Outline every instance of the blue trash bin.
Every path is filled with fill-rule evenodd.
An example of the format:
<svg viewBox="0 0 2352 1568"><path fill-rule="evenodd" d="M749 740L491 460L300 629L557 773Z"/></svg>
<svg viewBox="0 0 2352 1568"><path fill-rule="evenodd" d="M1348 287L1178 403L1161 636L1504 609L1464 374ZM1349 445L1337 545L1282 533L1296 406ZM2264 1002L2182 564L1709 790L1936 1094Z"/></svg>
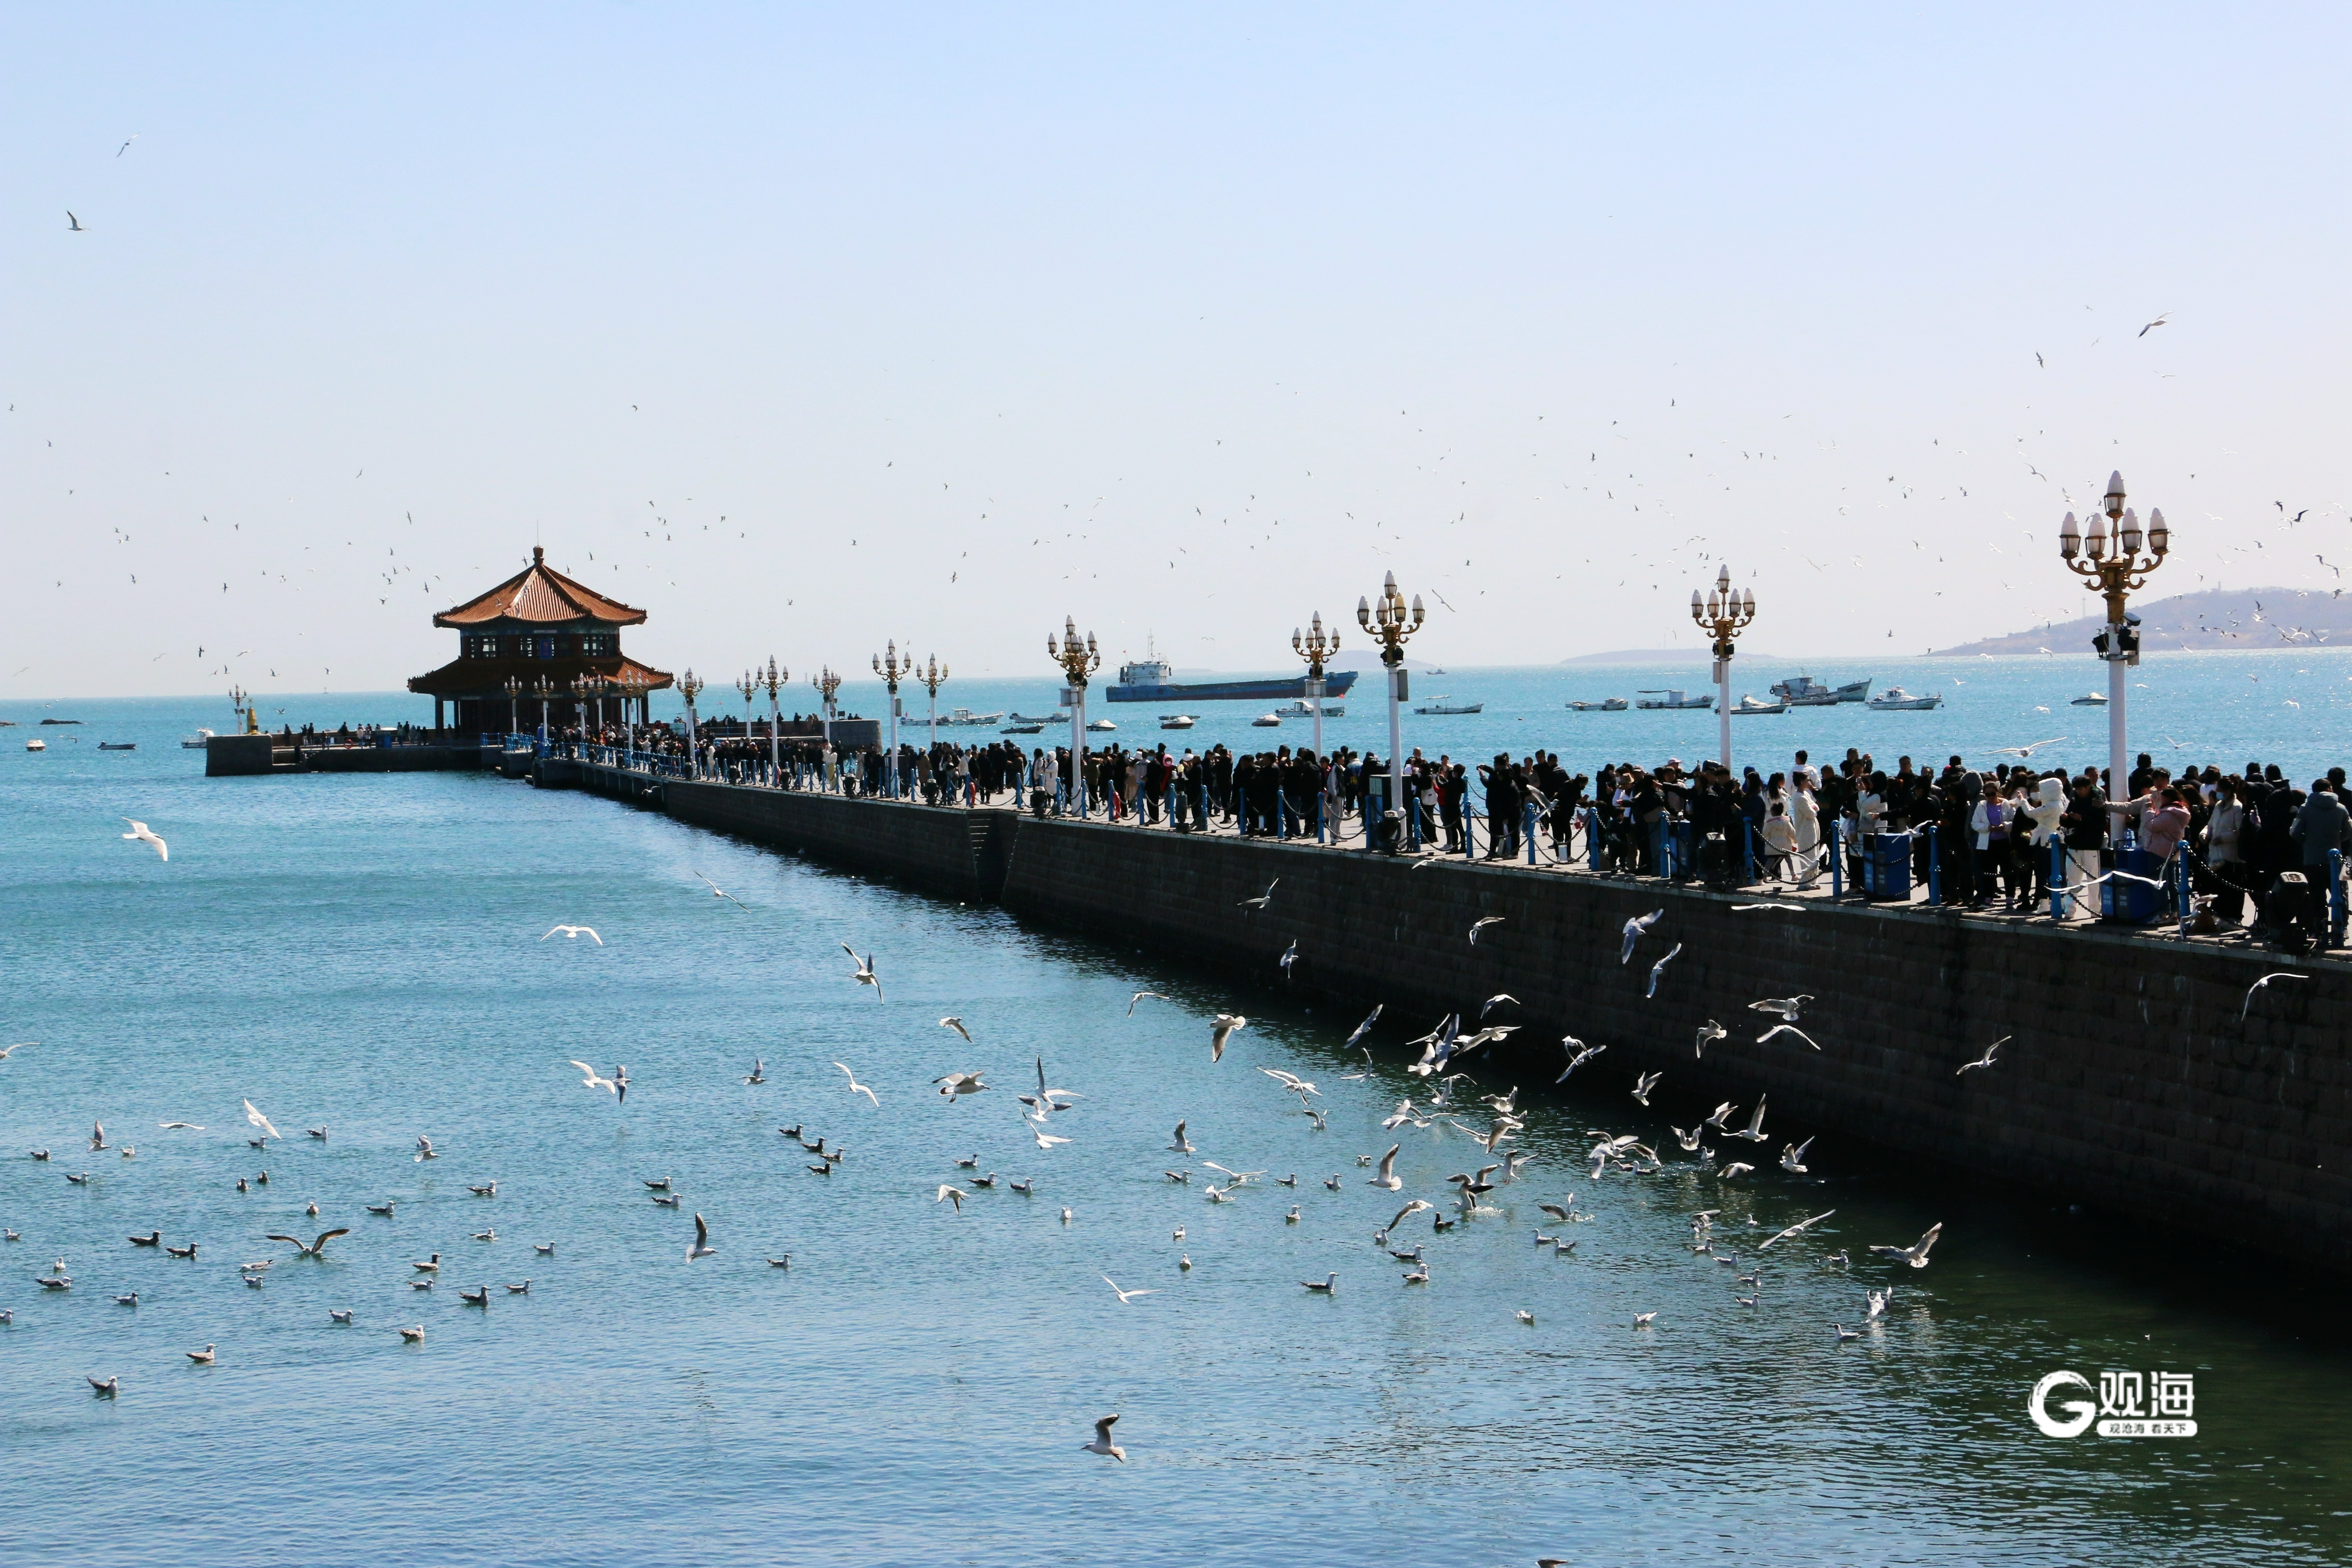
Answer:
<svg viewBox="0 0 2352 1568"><path fill-rule="evenodd" d="M1888 901L1908 901L1911 896L1913 833L1883 833L1863 835L1863 893L1867 900Z"/></svg>
<svg viewBox="0 0 2352 1568"><path fill-rule="evenodd" d="M2101 884L2101 919L2118 923L2139 925L2153 923L2164 905L2164 888L2114 876ZM2102 871L2121 870L2131 875L2162 881L2166 859L2138 848L2102 851Z"/></svg>

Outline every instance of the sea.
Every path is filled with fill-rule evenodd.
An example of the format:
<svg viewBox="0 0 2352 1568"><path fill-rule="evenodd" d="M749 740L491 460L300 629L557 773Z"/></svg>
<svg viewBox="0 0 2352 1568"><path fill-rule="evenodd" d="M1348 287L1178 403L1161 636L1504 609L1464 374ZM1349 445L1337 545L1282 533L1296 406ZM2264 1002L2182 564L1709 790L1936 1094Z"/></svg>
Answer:
<svg viewBox="0 0 2352 1568"><path fill-rule="evenodd" d="M1430 1086L1402 1070L1426 1019L1390 1008L1357 1053L1343 1045L1376 1001L1286 995L1277 976L1207 969L1111 930L1073 934L822 867L599 798L468 773L205 779L189 731L230 725L221 699L0 703L0 973L5 979L0 1086L0 1439L12 1474L6 1561L88 1564L1393 1563L2340 1563L2352 1559L2352 1376L2334 1284L1948 1168L1822 1133L1790 1174L1777 1155L1814 1130L1773 1120L1753 1177L1726 1184L1674 1139L1712 1108L1667 1076L1644 1108L1606 1056L1555 1088L1552 1055L1504 1058L1424 1126L1381 1124ZM2347 661L2318 653L2151 658L2134 713L2136 747L2168 731L2198 762L2276 761L2301 777L2336 761ZM1937 756L2105 729L2065 705L2095 665L1905 663L1902 684L1946 692L1937 713L1836 711L1738 721L1739 745ZM1688 671L1463 671L1443 684L1483 714L1408 722L1409 742L1478 755L1544 745L1578 768L1705 750L1711 716L1563 710ZM2062 1370L2152 1416L2158 1377L2195 1436L2046 1436L2029 1413L2036 1384ZM1450 1175L1482 1166L1480 1096L1516 1090L1532 1163L1449 1230ZM272 724L416 719L411 698L265 696ZM1599 1133L1637 1136L1664 1169L1591 1174ZM1038 1134L1018 1113L1040 1075L1076 1098ZM1030 705L1052 685L971 682L970 705ZM1925 1269L1872 1257L1944 1226ZM1370 745L1379 707L1355 700L1334 740ZM1692 1215L1706 1209L1730 1266L1691 1250ZM1267 733L1205 716L1189 743ZM950 1101L933 1080L973 1070L989 1089ZM572 1063L629 1070L625 1103ZM1110 1414L1124 1462L1082 1448ZM1210 1019L1250 1019L1213 1063ZM857 985L844 944L872 956L880 988ZM1368 1183L1393 1142L1401 1193ZM1825 1210L1831 1217L1767 1252L1764 1238ZM195 1259L128 1244L152 1230ZM698 1214L717 1255L687 1258ZM1427 1283L1389 1254L1421 1247Z"/></svg>

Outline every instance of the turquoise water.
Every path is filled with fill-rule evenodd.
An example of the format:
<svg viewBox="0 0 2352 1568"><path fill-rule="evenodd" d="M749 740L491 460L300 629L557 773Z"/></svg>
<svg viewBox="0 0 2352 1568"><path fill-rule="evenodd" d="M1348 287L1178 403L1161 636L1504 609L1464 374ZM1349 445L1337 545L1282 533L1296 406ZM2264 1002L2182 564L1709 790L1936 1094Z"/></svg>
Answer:
<svg viewBox="0 0 2352 1568"><path fill-rule="evenodd" d="M1370 1234L1402 1202L1484 1162L1461 1132L1402 1129L1402 1194L1369 1187L1356 1157L1385 1150L1413 1017L1389 1016L1366 1082L1339 1048L1363 1009L1305 1008L1268 986L860 880L589 797L460 773L207 780L173 741L219 704L69 704L95 724L42 757L0 751L0 956L15 1053L0 1068L0 1290L12 1560L85 1563L1250 1563L1623 1561L2338 1563L2352 1555L2352 1375L2331 1298L2168 1236L2130 1233L1820 1140L1801 1179L1772 1168L1727 1186L1675 1149L1665 1126L1704 1114L1668 1078L1646 1111L1606 1059L1528 1100L1529 1171L1491 1196L1506 1212L1437 1236L1416 1215L1433 1280L1410 1288ZM2042 1437L2025 1418L2027 1390L2055 1368L2191 1372L2201 1435L2180 1441ZM1735 1305L1731 1269L1685 1249L1690 1213L1709 1206L1727 1249L1829 1207L1836 1217L1769 1254L1759 1306ZM1042 1052L1054 1083L1084 1096L1038 1150L1010 1103ZM1668 1156L1663 1174L1587 1179L1588 1130L1637 1133ZM1928 1269L1825 1267L1825 1253L1912 1238L1947 1224ZM1576 1255L1536 1251L1537 1205L1574 1193ZM1223 1205L1203 1198L1204 1160L1270 1173ZM798 1122L849 1150L829 1178L775 1129ZM627 1105L583 1087L570 1058L630 1067ZM1313 1079L1329 1126L1318 1132L1261 1066ZM936 1205L936 1185L992 1172L1036 1185ZM1843 1347L1829 1331L1892 1279L1891 1312ZM1095 1416L1117 1410L1126 1465L1080 1452ZM851 984L839 941L877 954L886 1000ZM320 1262L263 1237L350 1225ZM1205 1020L1223 1009L1254 1020L1212 1067ZM977 1068L998 1088L950 1105L929 1080ZM128 815L171 841L170 863L117 837ZM289 1136L248 1149L246 1099ZM678 1212L654 1207L642 1183L667 1175L687 1196ZM594 925L605 945L538 938L557 921ZM413 1292L409 1263L437 1251L443 1284ZM126 1245L156 1226L194 1263ZM59 1256L76 1282L63 1296L32 1283ZM84 1151L93 1120L137 1156ZM322 700L322 721L398 713ZM719 1256L684 1259L698 1210ZM878 1109L845 1089L836 1059L878 1093ZM241 1285L236 1264L267 1258L266 1288ZM119 1399L93 1398L84 1375L120 1377ZM1121 1307L1101 1278L1157 1292ZM1180 1115L1199 1153L1166 1150ZM1328 1300L1297 1284L1339 1272Z"/></svg>

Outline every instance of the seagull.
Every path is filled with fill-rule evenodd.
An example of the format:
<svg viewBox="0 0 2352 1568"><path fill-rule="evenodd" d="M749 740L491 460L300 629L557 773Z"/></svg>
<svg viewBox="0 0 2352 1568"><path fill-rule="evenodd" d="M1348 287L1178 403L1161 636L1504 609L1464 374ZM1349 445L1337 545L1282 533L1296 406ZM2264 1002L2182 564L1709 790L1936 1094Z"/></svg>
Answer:
<svg viewBox="0 0 2352 1568"><path fill-rule="evenodd" d="M1883 1316L1894 1292L1893 1287L1883 1289L1867 1289L1866 1296L1868 1306L1866 1320L1874 1320Z"/></svg>
<svg viewBox="0 0 2352 1568"><path fill-rule="evenodd" d="M0 1060L5 1060L16 1050L37 1044L38 1042L22 1042L0 1048ZM186 1123L163 1123L165 1128L192 1126Z"/></svg>
<svg viewBox="0 0 2352 1568"><path fill-rule="evenodd" d="M422 1343L425 1336L425 1329L421 1325L414 1327L402 1329L398 1331L404 1342L409 1343Z"/></svg>
<svg viewBox="0 0 2352 1568"><path fill-rule="evenodd" d="M1189 1153L1195 1152L1195 1147L1190 1143L1186 1136L1187 1121L1181 1119L1175 1127L1170 1149L1175 1152Z"/></svg>
<svg viewBox="0 0 2352 1568"><path fill-rule="evenodd" d="M1262 911L1266 908L1280 879L1276 877L1269 884L1265 892L1255 898L1240 900L1235 906Z"/></svg>
<svg viewBox="0 0 2352 1568"><path fill-rule="evenodd" d="M89 232L79 222L78 217L68 209L68 214L69 221L69 232Z"/></svg>
<svg viewBox="0 0 2352 1568"><path fill-rule="evenodd" d="M1518 999L1507 993L1492 995L1483 1004L1478 1016L1482 1023L1493 1007L1499 1004L1509 1003L1515 1005L1520 1005Z"/></svg>
<svg viewBox="0 0 2352 1568"><path fill-rule="evenodd" d="M107 1145L102 1122L94 1121L93 1129L89 1141L89 1149L94 1152L105 1149Z"/></svg>
<svg viewBox="0 0 2352 1568"><path fill-rule="evenodd" d="M1993 755L2011 755L2029 760L2034 752L2063 742L2068 737L2058 737L2053 739L2027 744L2022 746L1993 749Z"/></svg>
<svg viewBox="0 0 2352 1568"><path fill-rule="evenodd" d="M1651 1328L1657 1314L1654 1310L1634 1314L1632 1325L1636 1329Z"/></svg>
<svg viewBox="0 0 2352 1568"><path fill-rule="evenodd" d="M1788 912L1808 912L1804 907L1774 902L1736 904L1730 907L1736 912L1743 912L1763 910L1777 910Z"/></svg>
<svg viewBox="0 0 2352 1568"><path fill-rule="evenodd" d="M285 1242L297 1247L297 1256L320 1257L325 1245L335 1237L349 1234L349 1227L340 1227L320 1233L312 1242L306 1245L294 1236L275 1234L268 1235L265 1238Z"/></svg>
<svg viewBox="0 0 2352 1568"><path fill-rule="evenodd" d="M118 1295L114 1297L115 1304L134 1308L138 1305L139 1296L137 1291L133 1290L126 1295Z"/></svg>
<svg viewBox="0 0 2352 1568"><path fill-rule="evenodd" d="M1970 1070L1991 1068L1997 1065L1996 1055L2001 1045L2007 1042L2011 1037L2003 1037L1987 1047L1983 1056L1977 1059L1962 1065L1956 1071L1956 1078Z"/></svg>
<svg viewBox="0 0 2352 1568"><path fill-rule="evenodd" d="M330 1310L330 1318L331 1322L345 1325L352 1324L354 1313L350 1310Z"/></svg>
<svg viewBox="0 0 2352 1568"><path fill-rule="evenodd" d="M1622 928L1623 937L1621 952L1621 965L1628 963L1641 936L1652 926L1664 917L1665 910L1661 909L1644 916L1638 916L1628 920Z"/></svg>
<svg viewBox="0 0 2352 1568"><path fill-rule="evenodd" d="M414 1158L416 1163L438 1157L428 1137L420 1135L416 1142L417 1152Z"/></svg>
<svg viewBox="0 0 2352 1568"><path fill-rule="evenodd" d="M1164 994L1147 991L1135 992L1131 996L1127 1016L1131 1018L1134 1015L1136 1007L1142 999L1168 999Z"/></svg>
<svg viewBox="0 0 2352 1568"><path fill-rule="evenodd" d="M1939 1222L1928 1229L1917 1243L1909 1247L1876 1245L1871 1247L1869 1251L1902 1260L1914 1268L1923 1268L1928 1265L1928 1251L1939 1237L1942 1226Z"/></svg>
<svg viewBox="0 0 2352 1568"><path fill-rule="evenodd" d="M102 1382L86 1375L86 1380L99 1396L113 1397L119 1394L119 1379L115 1376L110 1376Z"/></svg>
<svg viewBox="0 0 2352 1568"><path fill-rule="evenodd" d="M142 822L125 817L121 819L130 824L133 831L121 836L122 839L139 841L152 845L162 859L168 861L168 847L164 839L158 836Z"/></svg>
<svg viewBox="0 0 2352 1568"><path fill-rule="evenodd" d="M1360 1042L1369 1032L1384 1009L1384 1003L1376 1005L1370 1014L1356 1027L1343 1047L1343 1050L1357 1047Z"/></svg>
<svg viewBox="0 0 2352 1568"><path fill-rule="evenodd" d="M960 1214L961 1202L970 1194L950 1184L943 1184L938 1187L935 1198L935 1203L941 1201L952 1201L956 1209Z"/></svg>
<svg viewBox="0 0 2352 1568"><path fill-rule="evenodd" d="M1320 1283L1304 1280L1300 1281L1303 1287L1311 1292L1328 1294L1334 1293L1336 1282L1336 1271L1327 1275L1327 1280Z"/></svg>
<svg viewBox="0 0 2352 1568"><path fill-rule="evenodd" d="M1809 994L1784 998L1768 998L1748 1004L1749 1010L1774 1014L1789 1023L1799 1020L1803 1005L1813 999Z"/></svg>
<svg viewBox="0 0 2352 1568"><path fill-rule="evenodd" d="M322 1127L306 1129L307 1136L317 1141L325 1142L329 1136L329 1129Z"/></svg>
<svg viewBox="0 0 2352 1568"><path fill-rule="evenodd" d="M690 1262L703 1257L715 1256L717 1250L708 1245L709 1230L705 1218L698 1212L695 1216L696 1234L694 1241L686 1251L686 1260Z"/></svg>
<svg viewBox="0 0 2352 1568"><path fill-rule="evenodd" d="M1480 931L1494 924L1505 923L1506 917L1487 916L1475 921L1469 929L1468 941L1473 945L1476 945Z"/></svg>
<svg viewBox="0 0 2352 1568"><path fill-rule="evenodd" d="M951 1100L963 1096L983 1091L988 1088L982 1080L982 1072L952 1073L932 1080L939 1087L941 1096Z"/></svg>
<svg viewBox="0 0 2352 1568"><path fill-rule="evenodd" d="M832 1064L844 1073L848 1081L849 1092L866 1095L874 1107L878 1110L878 1100L871 1089L857 1082L850 1069L845 1065L836 1061Z"/></svg>
<svg viewBox="0 0 2352 1568"><path fill-rule="evenodd" d="M1678 942L1651 968L1645 994L1646 998L1654 998L1659 983L1667 965L1682 950L1683 944Z"/></svg>
<svg viewBox="0 0 2352 1568"><path fill-rule="evenodd" d="M184 1247L165 1247L164 1250L168 1256L193 1260L196 1256L198 1244L192 1243Z"/></svg>
<svg viewBox="0 0 2352 1568"><path fill-rule="evenodd" d="M625 1104L629 1086L628 1075L625 1065L616 1065L613 1071L612 1077L617 1101Z"/></svg>
<svg viewBox="0 0 2352 1568"><path fill-rule="evenodd" d="M128 1237L130 1245L152 1247L160 1247L160 1228L146 1237L131 1236Z"/></svg>
<svg viewBox="0 0 2352 1568"><path fill-rule="evenodd" d="M1777 1243L1800 1234L1837 1212L1832 1209L1803 1220L1780 1232L1759 1245L1758 1251L1768 1249Z"/></svg>
<svg viewBox="0 0 2352 1568"><path fill-rule="evenodd" d="M1727 1030L1710 1017L1696 1027L1695 1037L1695 1058L1702 1059L1705 1046L1727 1037Z"/></svg>
<svg viewBox="0 0 2352 1568"><path fill-rule="evenodd" d="M1733 1162L1721 1169L1717 1173L1720 1180L1730 1180L1750 1173L1754 1170L1753 1165L1743 1162Z"/></svg>
<svg viewBox="0 0 2352 1568"><path fill-rule="evenodd" d="M1763 1044L1782 1034L1792 1035L1817 1051L1822 1049L1811 1037L1791 1025L1783 1024L1773 1026L1759 1037L1757 1043Z"/></svg>
<svg viewBox="0 0 2352 1568"><path fill-rule="evenodd" d="M393 1216L396 1203L389 1202L383 1205L366 1205L368 1213L387 1217Z"/></svg>
<svg viewBox="0 0 2352 1568"><path fill-rule="evenodd" d="M1111 1440L1111 1427L1121 1416L1114 1414L1099 1418L1095 1424L1095 1438L1089 1443L1082 1445L1081 1450L1109 1457L1124 1464L1126 1456L1123 1447Z"/></svg>
<svg viewBox="0 0 2352 1568"><path fill-rule="evenodd" d="M1861 1338L1859 1331L1847 1329L1841 1323L1833 1323L1832 1328L1837 1342L1843 1342Z"/></svg>
<svg viewBox="0 0 2352 1568"><path fill-rule="evenodd" d="M2252 997L2255 993L2263 989L2273 981L2282 979L2297 980L2307 980L2312 978L2306 974L2286 972L2281 972L2262 976L2248 988L2242 1007L2241 1020L2244 1021Z"/></svg>
<svg viewBox="0 0 2352 1568"><path fill-rule="evenodd" d="M1662 1079L1662 1072L1653 1072L1637 1075L1637 1080L1632 1093L1638 1102L1646 1107L1649 1103L1649 1097Z"/></svg>
<svg viewBox="0 0 2352 1568"><path fill-rule="evenodd" d="M478 1185L468 1184L468 1191L478 1197L495 1198L497 1183L493 1181L488 1184Z"/></svg>
<svg viewBox="0 0 2352 1568"><path fill-rule="evenodd" d="M2150 330L2168 323L2168 310L2142 327L2136 336L2144 338Z"/></svg>
<svg viewBox="0 0 2352 1568"><path fill-rule="evenodd" d="M740 900L719 889L717 884L697 870L693 874L710 887L715 896L737 903L739 908L742 908L748 910L749 906L743 905Z"/></svg>
<svg viewBox="0 0 2352 1568"><path fill-rule="evenodd" d="M1247 1026L1248 1021L1244 1016L1220 1013L1213 1019L1212 1032L1213 1064L1220 1060L1223 1050L1234 1032Z"/></svg>
<svg viewBox="0 0 2352 1568"><path fill-rule="evenodd" d="M1406 1273L1402 1276L1402 1282L1408 1285L1416 1284L1426 1284L1430 1279L1429 1267L1426 1261L1423 1261L1416 1269Z"/></svg>
<svg viewBox="0 0 2352 1568"><path fill-rule="evenodd" d="M278 1138L282 1136L266 1116L255 1108L249 1100L244 1101L248 1124L262 1129L268 1137Z"/></svg>
<svg viewBox="0 0 2352 1568"><path fill-rule="evenodd" d="M504 1287L509 1294L528 1294L530 1281L527 1279L520 1284L508 1284Z"/></svg>
<svg viewBox="0 0 2352 1568"><path fill-rule="evenodd" d="M599 945L603 945L600 935L592 928L583 925L557 924L540 939L542 942L559 932L566 935L568 940L575 940L580 934L586 934Z"/></svg>
<svg viewBox="0 0 2352 1568"><path fill-rule="evenodd" d="M1760 1097L1747 1129L1727 1131L1727 1137L1756 1142L1767 1142L1768 1138L1760 1130L1766 1109L1766 1097Z"/></svg>
<svg viewBox="0 0 2352 1568"><path fill-rule="evenodd" d="M1283 1069L1262 1067L1259 1070L1264 1074L1276 1079L1285 1089L1302 1095L1318 1094L1317 1087Z"/></svg>
<svg viewBox="0 0 2352 1568"><path fill-rule="evenodd" d="M1780 1160L1781 1168L1793 1173L1807 1173L1808 1169L1801 1162L1806 1152L1813 1139L1810 1137L1801 1143L1795 1143L1785 1146Z"/></svg>
<svg viewBox="0 0 2352 1568"><path fill-rule="evenodd" d="M1393 1168L1402 1143L1393 1145L1380 1161L1377 1176L1368 1180L1368 1184L1393 1192L1401 1189L1402 1182L1395 1176Z"/></svg>
<svg viewBox="0 0 2352 1568"><path fill-rule="evenodd" d="M1124 1289L1118 1287L1107 1275L1102 1277L1107 1284L1112 1289L1122 1305L1128 1304L1133 1298L1159 1292L1155 1289Z"/></svg>
<svg viewBox="0 0 2352 1568"><path fill-rule="evenodd" d="M1040 1150L1048 1150L1056 1145L1071 1142L1069 1138L1051 1135L1043 1131L1042 1125L1024 1115L1022 1120L1029 1128Z"/></svg>
<svg viewBox="0 0 2352 1568"><path fill-rule="evenodd" d="M440 1255L436 1252L432 1254L428 1261L421 1263L412 1262L412 1268L417 1271L426 1273L437 1273L440 1266Z"/></svg>
<svg viewBox="0 0 2352 1568"><path fill-rule="evenodd" d="M479 1232L470 1233L470 1238L482 1242L495 1242L497 1238L495 1229L491 1228Z"/></svg>
<svg viewBox="0 0 2352 1568"><path fill-rule="evenodd" d="M968 1044L971 1043L971 1037L961 1018L956 1015L941 1017L939 1021L939 1026L952 1029L964 1038Z"/></svg>
<svg viewBox="0 0 2352 1568"><path fill-rule="evenodd" d="M534 1244L534 1250L541 1255L552 1256L555 1250L555 1244L548 1243L546 1244Z"/></svg>
<svg viewBox="0 0 2352 1568"><path fill-rule="evenodd" d="M751 1074L747 1075L742 1080L746 1085L758 1085L766 1083L763 1058L756 1058Z"/></svg>
<svg viewBox="0 0 2352 1568"><path fill-rule="evenodd" d="M883 999L880 984L874 969L871 954L861 959L845 942L840 944L858 966L853 977L859 984L873 986L877 990L877 1001Z"/></svg>
<svg viewBox="0 0 2352 1568"><path fill-rule="evenodd" d="M1291 971L1298 955L1298 941L1294 938L1288 947L1279 957L1277 961L1278 967L1284 972L1286 980L1291 977Z"/></svg>

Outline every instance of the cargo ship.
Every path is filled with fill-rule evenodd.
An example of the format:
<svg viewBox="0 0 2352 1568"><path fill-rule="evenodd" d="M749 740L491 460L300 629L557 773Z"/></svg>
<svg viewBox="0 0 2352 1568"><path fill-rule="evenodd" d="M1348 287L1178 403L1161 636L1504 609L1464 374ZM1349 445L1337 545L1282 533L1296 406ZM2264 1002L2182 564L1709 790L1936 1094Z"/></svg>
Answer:
<svg viewBox="0 0 2352 1568"><path fill-rule="evenodd" d="M1172 665L1150 658L1122 664L1117 680L1104 689L1108 700L1114 702L1149 701L1152 702L1285 700L1305 698L1305 676L1200 683L1176 683ZM1359 671L1329 671L1325 678L1325 696L1328 700L1343 697L1353 683Z"/></svg>

